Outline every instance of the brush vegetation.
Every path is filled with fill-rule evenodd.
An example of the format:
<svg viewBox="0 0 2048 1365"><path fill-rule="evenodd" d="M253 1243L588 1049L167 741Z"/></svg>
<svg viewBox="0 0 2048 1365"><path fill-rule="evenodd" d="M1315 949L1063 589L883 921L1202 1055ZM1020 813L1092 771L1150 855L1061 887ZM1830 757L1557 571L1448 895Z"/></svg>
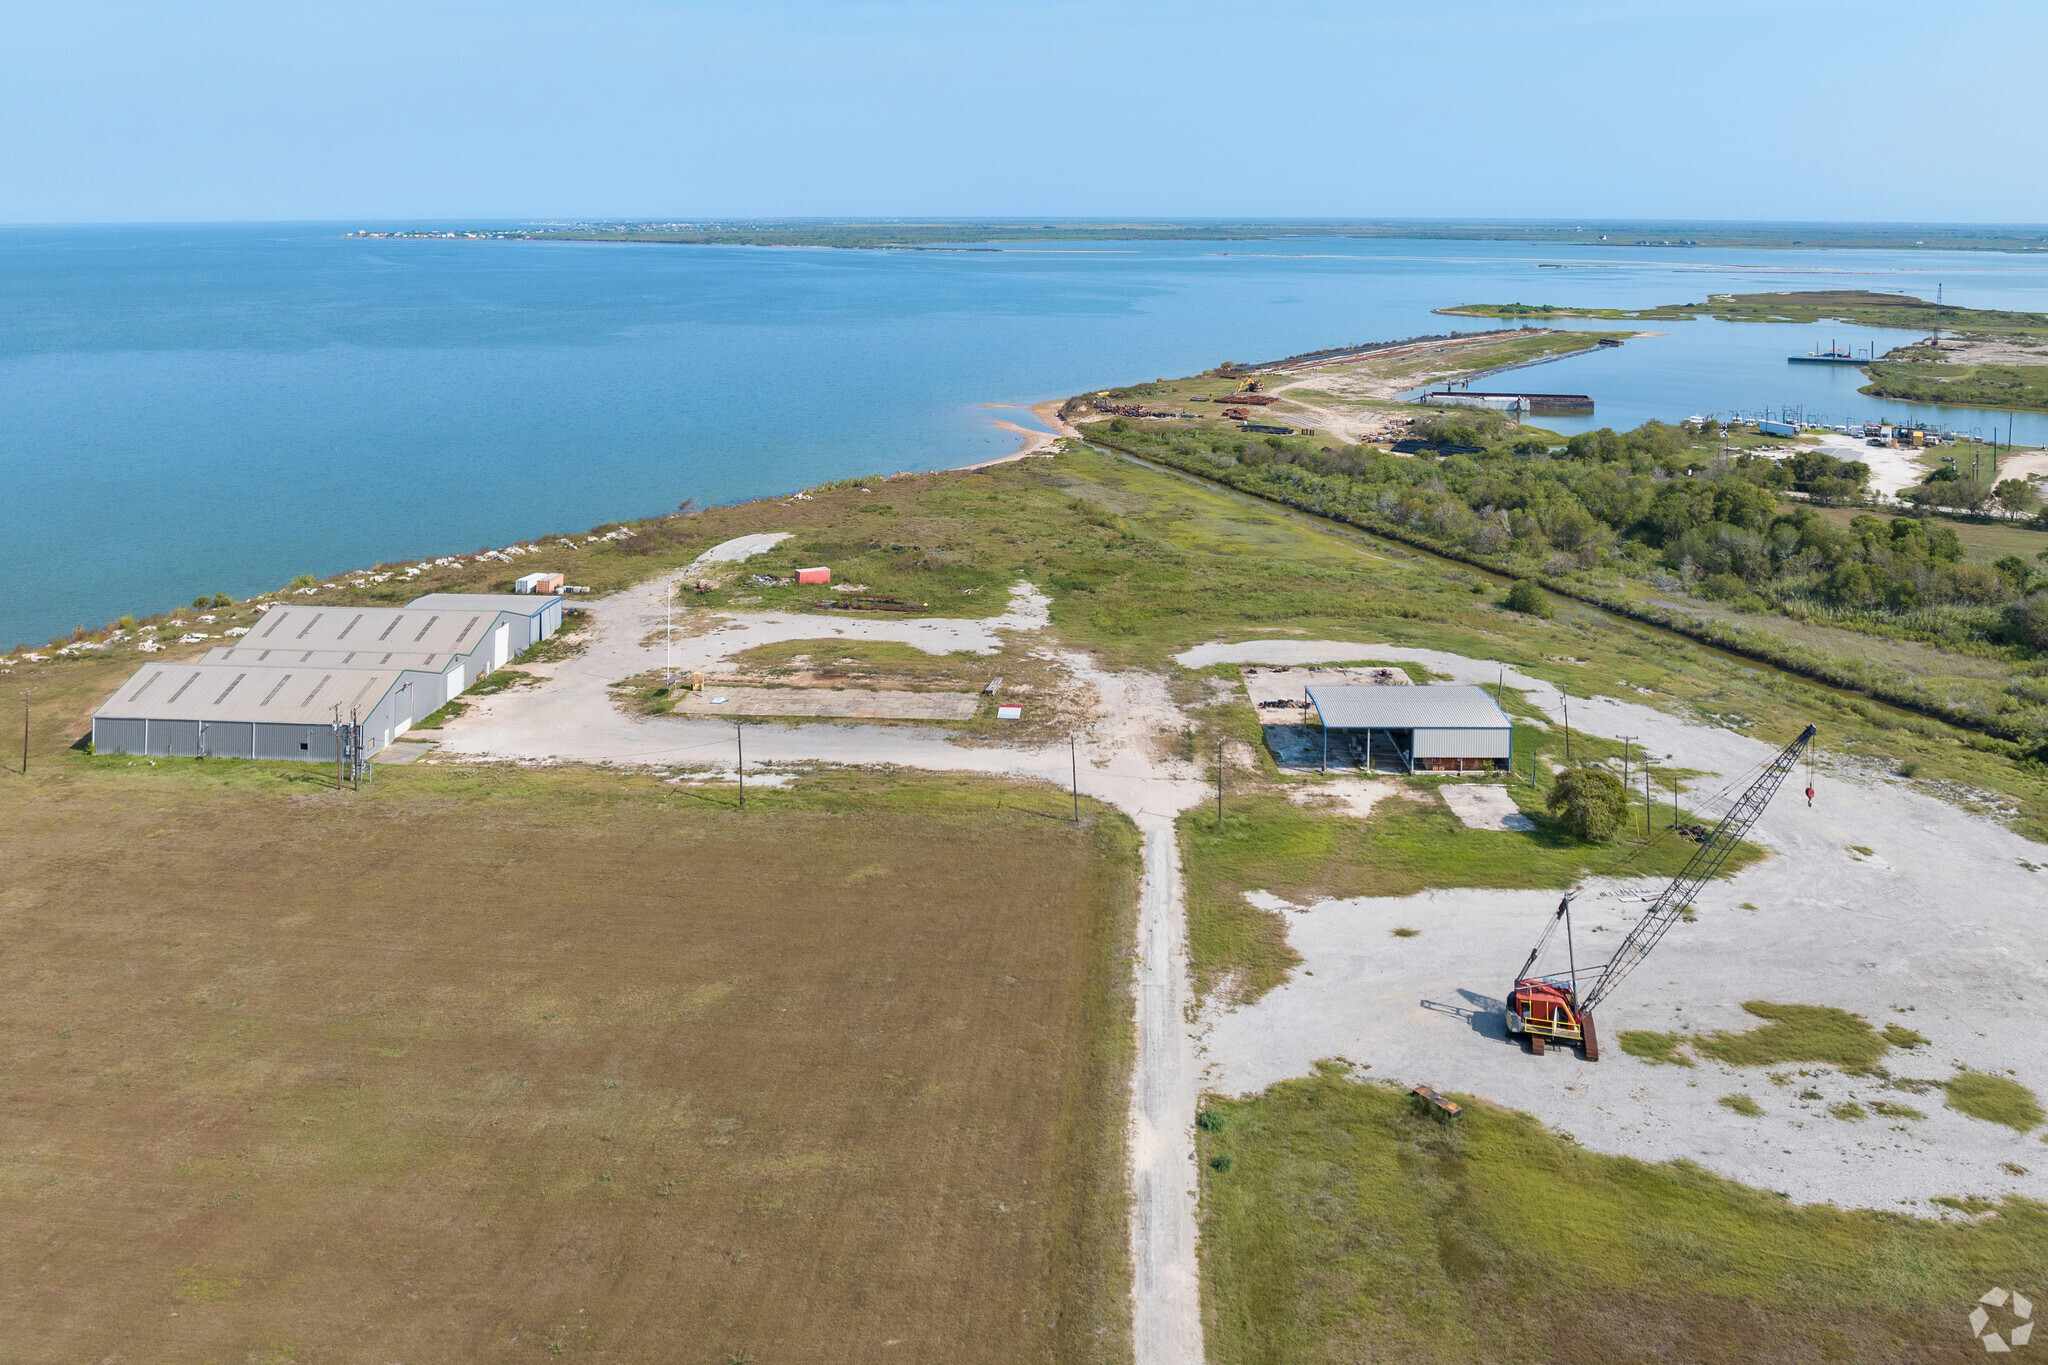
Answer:
<svg viewBox="0 0 2048 1365"><path fill-rule="evenodd" d="M1096 424L1090 435L1110 445L1278 502L1372 530L1576 598L2033 748L2048 741L2048 567L2048 535L2030 531L2036 551L1990 564L1972 562L1953 526L1929 518L1861 516L1842 526L1816 504L1859 501L1867 490L1868 466L1809 449L1781 461L1753 452L1727 454L1720 433L1652 422L1624 434L1604 429L1557 442L1485 412L1463 412L1420 419L1415 457L1309 437L1248 434L1215 422ZM1781 506L1792 490L1809 494L1808 504Z"/></svg>
<svg viewBox="0 0 2048 1365"><path fill-rule="evenodd" d="M1310 1078L1285 1082L1250 1100L1208 1099L1227 1125L1198 1135L1203 1167L1201 1256L1211 1360L1236 1365L1396 1360L1413 1365L1478 1361L1737 1361L1790 1365L1828 1359L1906 1365L1962 1357L1957 1324L1987 1284L2023 1282L2048 1260L2048 1207L2011 1197L1974 1223L1949 1223L1807 1205L1718 1178L1687 1162L1654 1164L1588 1152L1530 1118L1460 1095L1465 1114L1447 1123L1399 1088L1350 1080L1347 1069L1331 1063Z"/></svg>
<svg viewBox="0 0 2048 1365"><path fill-rule="evenodd" d="M1880 362L1867 367L1871 382L1858 390L1864 394L1909 402L2033 411L2048 410L2048 366L1983 364L1973 365Z"/></svg>

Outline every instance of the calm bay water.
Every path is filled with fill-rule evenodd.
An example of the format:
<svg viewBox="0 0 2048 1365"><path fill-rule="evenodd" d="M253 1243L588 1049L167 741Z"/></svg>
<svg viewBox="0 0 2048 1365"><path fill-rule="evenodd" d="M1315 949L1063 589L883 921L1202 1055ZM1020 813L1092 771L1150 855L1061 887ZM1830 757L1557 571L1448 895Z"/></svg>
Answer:
<svg viewBox="0 0 2048 1365"><path fill-rule="evenodd" d="M1605 247L1542 251L1527 245L1323 240L1022 246L976 252L885 252L347 239L338 226L0 229L0 558L13 589L0 603L0 645L223 592L244 596L303 573L477 548L698 503L727 502L856 474L953 467L1009 453L1018 439L990 424L1029 416L985 408L1322 347L1488 325L1431 315L1434 307L1487 300L1638 306L1769 288L1895 288L1970 305L2048 310L2048 262L2039 257L1907 252L1723 252ZM1501 385L1591 393L1599 403L1592 422L1545 421L1560 430L1791 404L1848 421L1917 410L1859 397L1857 372L1784 362L1831 339L1885 350L1901 333L1703 322L1655 325L1668 334L1518 374ZM1949 426L2004 429L2006 414L1921 409ZM2019 416L2020 442L2048 442L2048 419Z"/></svg>

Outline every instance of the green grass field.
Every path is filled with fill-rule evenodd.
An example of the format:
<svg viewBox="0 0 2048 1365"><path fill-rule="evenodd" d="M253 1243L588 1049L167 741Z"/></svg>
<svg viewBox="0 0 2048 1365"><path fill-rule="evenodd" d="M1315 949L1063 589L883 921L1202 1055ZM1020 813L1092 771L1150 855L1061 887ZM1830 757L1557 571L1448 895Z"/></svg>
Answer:
<svg viewBox="0 0 2048 1365"><path fill-rule="evenodd" d="M2033 1284L2048 1261L2048 1208L2023 1200L1979 1204L1975 1221L1946 1224L1882 1213L1799 1206L1682 1163L1653 1164L1587 1152L1530 1118L1471 1099L1453 1121L1397 1088L1355 1081L1334 1062L1314 1077L1286 1082L1251 1100L1210 1099L1198 1138L1202 1159L1202 1273L1208 1305L1209 1358L1220 1365L1319 1365L1370 1360L1412 1365L1556 1361L1907 1365L1983 1358L1964 1320L1987 1285Z"/></svg>

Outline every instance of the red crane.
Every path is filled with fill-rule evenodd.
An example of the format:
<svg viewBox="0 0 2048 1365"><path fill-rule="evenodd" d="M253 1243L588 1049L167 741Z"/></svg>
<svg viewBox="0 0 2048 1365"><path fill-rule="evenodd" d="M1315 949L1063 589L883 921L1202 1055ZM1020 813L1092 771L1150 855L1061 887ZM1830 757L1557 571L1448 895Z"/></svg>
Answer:
<svg viewBox="0 0 2048 1365"><path fill-rule="evenodd" d="M1774 757L1700 845L1695 854L1639 920L1607 964L1582 971L1576 968L1569 909L1577 892L1567 893L1518 974L1507 1004L1506 1025L1511 1035L1526 1037L1532 1052L1541 1056L1549 1039L1579 1045L1587 1061L1597 1061L1600 1053L1591 1011L1643 960L1675 923L1684 918L1700 888L1711 879L1762 813L1817 732L1812 724ZM1568 971L1538 977L1528 974L1561 922L1566 929ZM1580 985L1581 976L1590 977L1590 984Z"/></svg>

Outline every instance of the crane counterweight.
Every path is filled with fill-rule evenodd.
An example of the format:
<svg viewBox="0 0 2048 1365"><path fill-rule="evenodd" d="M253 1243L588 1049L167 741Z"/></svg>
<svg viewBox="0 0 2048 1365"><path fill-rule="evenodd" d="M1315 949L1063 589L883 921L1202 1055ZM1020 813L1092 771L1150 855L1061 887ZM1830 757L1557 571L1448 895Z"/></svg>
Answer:
<svg viewBox="0 0 2048 1365"><path fill-rule="evenodd" d="M1646 956L1675 923L1689 915L1695 895L1717 872L1762 813L1817 732L1811 724L1769 762L1700 845L1686 865L1643 914L1611 958L1598 968L1577 969L1570 919L1573 892L1566 895L1518 973L1507 1002L1506 1025L1511 1035L1526 1038L1532 1052L1541 1056L1549 1040L1579 1046L1588 1061L1598 1061L1598 1045L1592 1013ZM1565 972L1538 976L1529 975L1558 926L1564 926L1569 964Z"/></svg>

